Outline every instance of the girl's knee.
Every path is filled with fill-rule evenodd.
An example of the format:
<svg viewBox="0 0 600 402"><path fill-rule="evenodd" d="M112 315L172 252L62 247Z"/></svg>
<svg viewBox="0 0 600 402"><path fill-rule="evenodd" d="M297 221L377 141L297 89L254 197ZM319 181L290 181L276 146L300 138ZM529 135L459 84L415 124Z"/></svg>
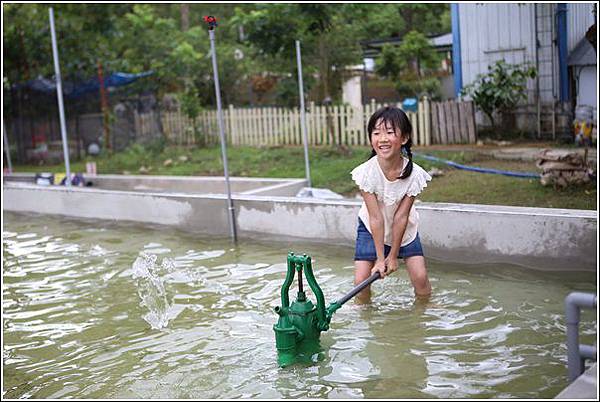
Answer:
<svg viewBox="0 0 600 402"><path fill-rule="evenodd" d="M413 286L415 289L415 293L419 296L428 296L431 292L431 287L426 270L418 271L413 278Z"/></svg>
<svg viewBox="0 0 600 402"><path fill-rule="evenodd" d="M373 266L373 263L369 261L355 261L355 272L354 277L355 285L363 281L368 278L371 274L371 270Z"/></svg>
<svg viewBox="0 0 600 402"><path fill-rule="evenodd" d="M427 270L425 266L424 260L416 259L407 263L410 278L416 293L421 294L427 294L431 292L431 288L428 277Z"/></svg>
<svg viewBox="0 0 600 402"><path fill-rule="evenodd" d="M425 285L429 282L428 279L427 271L423 269L415 272L414 271L413 278L413 282L421 287Z"/></svg>
<svg viewBox="0 0 600 402"><path fill-rule="evenodd" d="M370 271L355 271L354 282L355 286L356 285L362 282L370 277Z"/></svg>

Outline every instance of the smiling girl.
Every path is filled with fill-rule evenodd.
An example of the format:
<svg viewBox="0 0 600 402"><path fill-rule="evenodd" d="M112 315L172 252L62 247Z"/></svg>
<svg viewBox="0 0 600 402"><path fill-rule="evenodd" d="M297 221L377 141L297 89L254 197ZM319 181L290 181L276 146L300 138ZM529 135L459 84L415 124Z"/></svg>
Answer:
<svg viewBox="0 0 600 402"><path fill-rule="evenodd" d="M367 129L372 151L371 158L351 171L352 178L359 187L363 202L358 214L358 225L355 252L355 285L368 278L374 271L379 271L382 278L398 269L398 258L403 258L416 296L426 297L432 294L418 231L419 216L413 204L415 198L426 186L431 177L425 170L412 161L412 126L407 116L402 110L392 106L381 108L373 114L369 120ZM358 295L359 301L366 302L370 299L370 286Z"/></svg>

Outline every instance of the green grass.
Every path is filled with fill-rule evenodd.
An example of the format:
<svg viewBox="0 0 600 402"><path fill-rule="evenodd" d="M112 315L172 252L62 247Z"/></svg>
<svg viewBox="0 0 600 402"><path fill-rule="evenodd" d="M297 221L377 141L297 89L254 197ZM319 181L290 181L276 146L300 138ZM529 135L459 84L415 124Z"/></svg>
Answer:
<svg viewBox="0 0 600 402"><path fill-rule="evenodd" d="M434 202L467 203L596 210L596 183L560 190L542 186L538 179L524 179L492 174L485 174L454 169L444 164L415 157L414 161L427 170L435 166L444 171L444 175L435 177L419 198L423 201ZM73 162L70 169L74 172L85 172L85 161L96 161L98 174L139 174L142 166L152 175L221 176L223 172L220 147L198 148L170 147L161 148L136 145L123 152ZM303 178L305 174L303 147L299 146L280 147L231 147L227 149L230 175L246 177ZM309 148L311 176L314 187L328 188L349 197L355 197L357 189L349 174L354 167L367 160L370 155L370 147L354 147L344 150L326 146ZM436 150L423 148L417 151L464 164L504 170L538 172L533 162L499 160L468 150ZM59 164L42 166L23 165L15 166L15 172L64 172L64 165ZM163 164L168 159L173 161L168 167ZM187 157L187 161L180 160L181 155Z"/></svg>

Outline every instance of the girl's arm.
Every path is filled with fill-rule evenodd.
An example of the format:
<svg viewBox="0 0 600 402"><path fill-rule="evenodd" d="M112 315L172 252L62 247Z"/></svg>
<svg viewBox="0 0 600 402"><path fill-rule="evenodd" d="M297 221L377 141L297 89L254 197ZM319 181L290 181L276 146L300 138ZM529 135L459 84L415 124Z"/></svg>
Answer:
<svg viewBox="0 0 600 402"><path fill-rule="evenodd" d="M409 214L414 202L415 196L404 196L398 206L394 216L391 231L392 229L392 244L388 259L391 266L390 273L397 269L397 257L401 244L402 239L408 223ZM392 263L396 261L396 264Z"/></svg>
<svg viewBox="0 0 600 402"><path fill-rule="evenodd" d="M372 273L375 269L379 270L382 277L385 275L385 265L384 242L384 220L383 215L378 205L378 202L375 194L360 190L361 194L365 202L369 216L369 223L376 250L377 259L373 268Z"/></svg>

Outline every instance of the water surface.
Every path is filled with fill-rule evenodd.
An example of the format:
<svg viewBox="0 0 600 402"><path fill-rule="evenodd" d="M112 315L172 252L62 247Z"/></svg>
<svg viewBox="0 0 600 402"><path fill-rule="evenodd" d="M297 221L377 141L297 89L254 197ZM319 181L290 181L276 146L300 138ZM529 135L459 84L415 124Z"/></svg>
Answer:
<svg viewBox="0 0 600 402"><path fill-rule="evenodd" d="M334 315L330 330L321 336L323 351L309 364L280 369L277 364L273 325L278 319L272 308L280 304L280 289L286 274L287 251L312 255L315 274L329 304L353 287L352 248L318 244L244 240L234 247L228 239L193 235L168 228L3 212L3 381L5 398L491 398L552 398L567 385L564 309L564 299L571 290L596 292L596 273L541 272L510 265L459 265L427 260L433 295L428 303L415 302L408 276L403 270L373 285L372 304L362 306L351 301ZM597 339L593 312L582 313L582 342L591 344ZM289 296L294 300L296 288L293 284Z"/></svg>

